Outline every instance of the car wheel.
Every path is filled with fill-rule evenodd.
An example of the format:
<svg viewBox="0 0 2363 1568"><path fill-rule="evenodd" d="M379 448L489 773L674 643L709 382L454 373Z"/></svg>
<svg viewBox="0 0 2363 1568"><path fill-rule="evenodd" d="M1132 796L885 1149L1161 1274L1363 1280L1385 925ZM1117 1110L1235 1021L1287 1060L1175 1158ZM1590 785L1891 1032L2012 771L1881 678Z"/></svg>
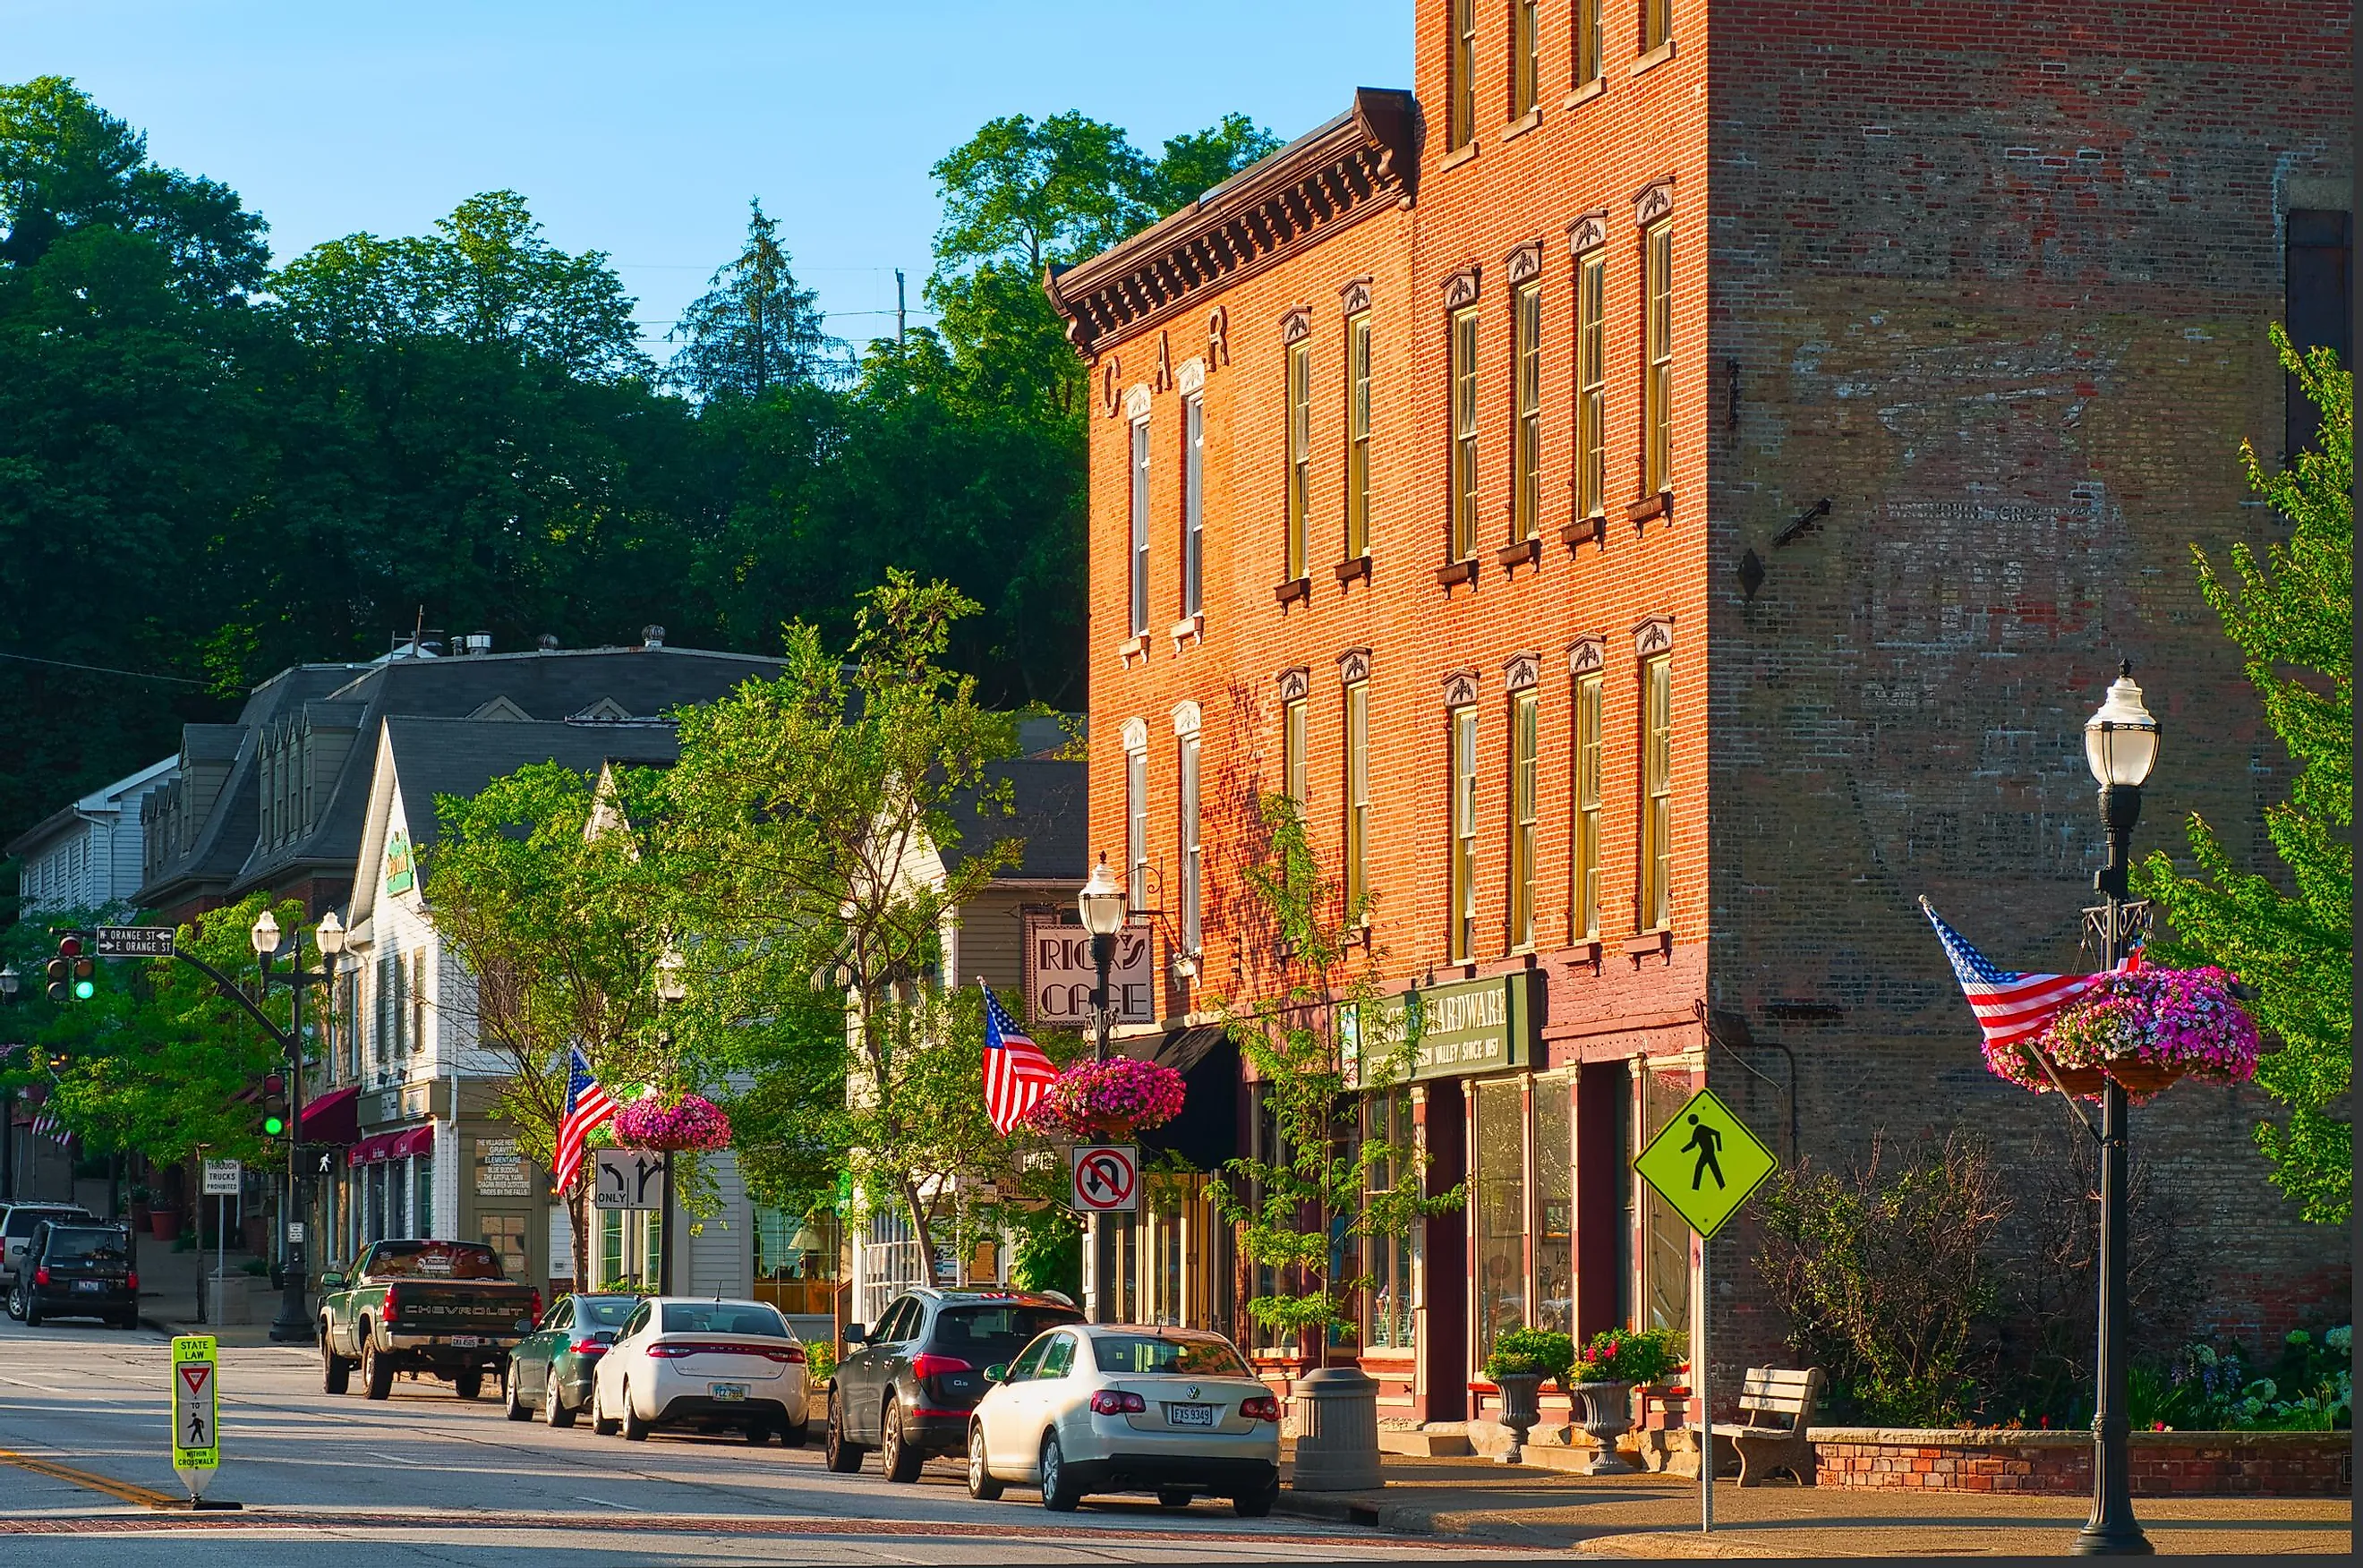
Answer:
<svg viewBox="0 0 2363 1568"><path fill-rule="evenodd" d="M1042 1506L1051 1511L1072 1511L1079 1506L1083 1495L1075 1476L1064 1463L1062 1451L1055 1431L1046 1435L1039 1462L1039 1483Z"/></svg>
<svg viewBox="0 0 2363 1568"><path fill-rule="evenodd" d="M1004 1493L1004 1484L993 1476L987 1464L985 1439L981 1422L972 1422L970 1430L968 1457L967 1490L972 1498L988 1501L998 1500Z"/></svg>
<svg viewBox="0 0 2363 1568"><path fill-rule="evenodd" d="M390 1398L395 1370L391 1361L379 1351L368 1331L364 1330L360 1370L363 1381L365 1397L372 1400L385 1400Z"/></svg>
<svg viewBox="0 0 2363 1568"><path fill-rule="evenodd" d="M650 1431L650 1424L638 1414L627 1383L620 1389L622 1436L628 1441L645 1441Z"/></svg>
<svg viewBox="0 0 2363 1568"><path fill-rule="evenodd" d="M1161 1508L1171 1510L1186 1509L1191 1505L1193 1495L1188 1488L1159 1488L1157 1494L1157 1502Z"/></svg>
<svg viewBox="0 0 2363 1568"><path fill-rule="evenodd" d="M828 1399L824 1435L824 1457L826 1469L832 1473L844 1474L858 1473L861 1466L861 1450L844 1437L840 1409L833 1392Z"/></svg>
<svg viewBox="0 0 2363 1568"><path fill-rule="evenodd" d="M603 1437L615 1435L619 1430L619 1423L606 1415L605 1402L598 1383L594 1377L591 1404L592 1422L594 1433Z"/></svg>
<svg viewBox="0 0 2363 1568"><path fill-rule="evenodd" d="M917 1481L924 1467L926 1454L909 1444L897 1402L891 1398L886 1402L882 1419L882 1465L887 1480L900 1484L910 1484Z"/></svg>
<svg viewBox="0 0 2363 1568"><path fill-rule="evenodd" d="M324 1393L334 1396L344 1396L349 1390L352 1367L351 1362L337 1354L330 1346L325 1327L320 1330L320 1345L322 1359Z"/></svg>
<svg viewBox="0 0 2363 1568"><path fill-rule="evenodd" d="M749 1422L745 1429L745 1437L751 1447L767 1445L772 1436L773 1427L770 1418L762 1418Z"/></svg>
<svg viewBox="0 0 2363 1568"><path fill-rule="evenodd" d="M784 1445L791 1448L802 1448L809 1441L811 1421L808 1416L804 1420L782 1429L782 1439Z"/></svg>
<svg viewBox="0 0 2363 1568"><path fill-rule="evenodd" d="M43 1322L43 1317L37 1299L28 1291L25 1297L20 1320L28 1327L38 1327Z"/></svg>
<svg viewBox="0 0 2363 1568"><path fill-rule="evenodd" d="M541 1407L541 1415L545 1425L554 1429L571 1428L575 1422L575 1412L565 1405L557 1371L554 1365L547 1372Z"/></svg>
<svg viewBox="0 0 2363 1568"><path fill-rule="evenodd" d="M452 1380L456 1397L460 1399L471 1401L481 1397L483 1373L480 1371L471 1371L456 1375Z"/></svg>
<svg viewBox="0 0 2363 1568"><path fill-rule="evenodd" d="M21 1321L25 1314L25 1305L23 1294L17 1286L12 1285L7 1294L6 1302L6 1313L11 1319Z"/></svg>
<svg viewBox="0 0 2363 1568"><path fill-rule="evenodd" d="M1281 1492L1277 1474L1255 1490L1232 1495L1232 1501L1235 1511L1240 1518L1259 1518L1269 1516L1273 1510Z"/></svg>
<svg viewBox="0 0 2363 1568"><path fill-rule="evenodd" d="M136 1309L125 1314L116 1324L118 1329L127 1331L135 1331L141 1326Z"/></svg>
<svg viewBox="0 0 2363 1568"><path fill-rule="evenodd" d="M524 1404L520 1397L520 1379L517 1369L513 1366L504 1375L502 1380L503 1387L504 1413L510 1421L523 1422L529 1420L533 1415L530 1408Z"/></svg>

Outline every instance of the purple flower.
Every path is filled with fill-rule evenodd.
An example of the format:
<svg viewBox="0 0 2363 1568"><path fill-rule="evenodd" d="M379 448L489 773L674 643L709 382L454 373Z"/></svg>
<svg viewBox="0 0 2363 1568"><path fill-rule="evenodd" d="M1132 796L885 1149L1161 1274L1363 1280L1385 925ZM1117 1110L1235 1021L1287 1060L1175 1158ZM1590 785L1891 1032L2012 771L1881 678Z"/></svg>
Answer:
<svg viewBox="0 0 2363 1568"><path fill-rule="evenodd" d="M2254 1022L2231 996L2232 977L2219 967L2187 969L2148 968L2101 976L2092 988L2051 1021L2036 1045L2058 1067L2091 1070L2134 1063L2220 1082L2240 1082L2252 1078L2261 1044ZM2020 1050L1987 1048L1988 1066L2000 1077L2032 1090L2048 1087L2048 1078Z"/></svg>
<svg viewBox="0 0 2363 1568"><path fill-rule="evenodd" d="M1113 1057L1106 1061L1086 1060L1071 1065L1051 1083L1027 1120L1038 1131L1054 1135L1082 1139L1121 1132L1136 1132L1165 1123L1180 1113L1185 1091L1180 1074L1167 1067L1126 1057Z"/></svg>

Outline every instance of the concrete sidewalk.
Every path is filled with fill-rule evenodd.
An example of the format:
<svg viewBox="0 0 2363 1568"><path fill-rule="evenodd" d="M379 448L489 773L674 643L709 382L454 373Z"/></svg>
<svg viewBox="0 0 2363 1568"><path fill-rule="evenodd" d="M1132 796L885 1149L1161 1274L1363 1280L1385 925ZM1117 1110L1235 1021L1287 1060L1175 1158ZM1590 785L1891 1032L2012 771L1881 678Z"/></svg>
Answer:
<svg viewBox="0 0 2363 1568"><path fill-rule="evenodd" d="M227 1346L259 1346L270 1343L268 1329L280 1303L277 1294L269 1290L268 1278L255 1279L241 1270L247 1255L232 1250L226 1255L233 1293L244 1296L242 1321L221 1323L201 1320L200 1287L216 1268L216 1253L176 1252L167 1243L143 1239L138 1249L137 1266L140 1275L140 1320L144 1327L168 1334L208 1334Z"/></svg>
<svg viewBox="0 0 2363 1568"><path fill-rule="evenodd" d="M1406 1533L1503 1541L1545 1551L1628 1557L2065 1556L2089 1511L2088 1499L1803 1487L1779 1485L1743 1491L1727 1479L1715 1486L1715 1530L1701 1535L1698 1482L1656 1474L1593 1478L1477 1459L1389 1459L1381 1491L1282 1494L1278 1511L1300 1517L1361 1523ZM2137 1498L2136 1512L2159 1553L2252 1555L2348 1554L2352 1547L2351 1498Z"/></svg>

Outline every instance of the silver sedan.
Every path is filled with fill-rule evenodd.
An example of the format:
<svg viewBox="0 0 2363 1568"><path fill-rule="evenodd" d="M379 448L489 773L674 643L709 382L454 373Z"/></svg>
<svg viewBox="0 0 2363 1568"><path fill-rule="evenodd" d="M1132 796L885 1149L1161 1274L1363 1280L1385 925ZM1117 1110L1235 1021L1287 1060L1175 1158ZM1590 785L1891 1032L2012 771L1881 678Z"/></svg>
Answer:
<svg viewBox="0 0 2363 1568"><path fill-rule="evenodd" d="M1008 1482L1037 1485L1046 1508L1071 1511L1087 1493L1153 1491L1163 1507L1183 1508L1199 1493L1228 1497L1243 1518L1269 1515L1278 1496L1281 1406L1229 1341L1215 1333L1148 1326L1077 1324L1038 1335L1011 1364L986 1369L989 1388L973 1413L969 1430L969 1490L981 1500L996 1498Z"/></svg>

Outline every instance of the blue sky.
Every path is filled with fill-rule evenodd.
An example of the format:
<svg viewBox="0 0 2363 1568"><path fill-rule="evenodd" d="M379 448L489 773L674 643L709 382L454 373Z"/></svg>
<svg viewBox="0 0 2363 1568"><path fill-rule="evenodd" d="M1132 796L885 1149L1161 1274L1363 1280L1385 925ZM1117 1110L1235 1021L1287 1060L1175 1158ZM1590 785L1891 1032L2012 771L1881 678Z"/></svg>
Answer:
<svg viewBox="0 0 2363 1568"><path fill-rule="evenodd" d="M1343 109L1355 85L1409 85L1411 0L1199 0L1180 8L1034 0L869 0L865 3L561 0L0 0L0 81L64 73L148 135L158 160L227 182L269 220L278 259L348 232L416 233L477 190L517 189L563 249L605 249L635 295L647 335L656 337L740 239L750 194L781 220L801 279L819 290L833 334L860 342L891 328L894 267L906 270L915 312L937 213L928 166L990 116L1078 109L1126 127L1144 149L1239 109L1288 138Z"/></svg>

